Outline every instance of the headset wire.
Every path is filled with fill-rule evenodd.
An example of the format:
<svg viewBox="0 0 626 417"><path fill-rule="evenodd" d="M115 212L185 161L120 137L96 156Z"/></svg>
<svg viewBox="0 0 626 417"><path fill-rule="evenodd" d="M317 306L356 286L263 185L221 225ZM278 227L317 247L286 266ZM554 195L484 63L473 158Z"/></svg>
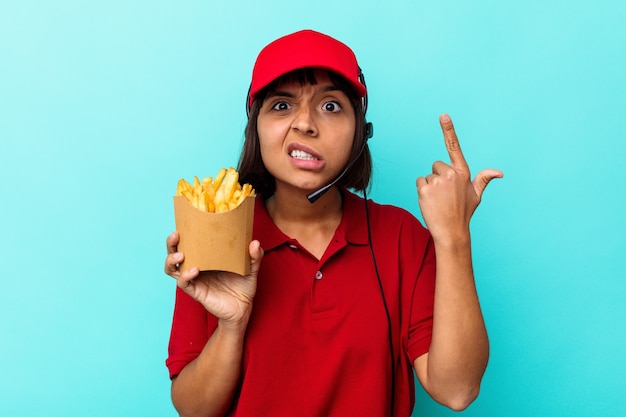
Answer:
<svg viewBox="0 0 626 417"><path fill-rule="evenodd" d="M367 196L366 190L363 191L368 237L368 241L374 267L386 316L388 326L388 337L389 349L391 364L391 390L390 417L393 417L394 412L395 392L395 386L396 382L395 377L395 358L393 344L393 336L392 323L389 309L384 292L382 282L376 260L373 246Z"/></svg>

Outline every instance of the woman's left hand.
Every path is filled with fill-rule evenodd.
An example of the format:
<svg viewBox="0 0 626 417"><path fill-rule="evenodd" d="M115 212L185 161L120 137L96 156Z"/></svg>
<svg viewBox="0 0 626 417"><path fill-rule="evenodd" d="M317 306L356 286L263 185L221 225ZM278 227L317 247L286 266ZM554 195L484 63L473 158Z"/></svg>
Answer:
<svg viewBox="0 0 626 417"><path fill-rule="evenodd" d="M418 190L418 200L424 220L435 242L446 242L451 243L461 239L466 240L469 236L469 223L472 215L479 204L484 190L492 179L503 177L503 173L495 169L487 169L480 172L471 180L470 170L461 150L451 119L446 113L439 118L450 160L450 166L439 160L432 165L432 174L425 177L419 177L416 182Z"/></svg>

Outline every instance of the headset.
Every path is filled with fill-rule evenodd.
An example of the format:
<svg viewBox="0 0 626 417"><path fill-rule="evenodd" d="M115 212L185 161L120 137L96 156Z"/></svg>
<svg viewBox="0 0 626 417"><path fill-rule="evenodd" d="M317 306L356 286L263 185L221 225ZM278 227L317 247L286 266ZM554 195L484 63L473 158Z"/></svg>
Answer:
<svg viewBox="0 0 626 417"><path fill-rule="evenodd" d="M386 317L388 330L388 336L389 350L391 362L391 392L390 415L393 417L395 397L395 358L393 344L393 338L392 323L389 309L384 292L382 282L376 260L373 246L367 195L366 189L363 189L363 196L366 218L369 247ZM334 180L322 187L308 194L307 198L311 204L315 203L318 199L338 182L352 167L360 157L368 144L368 140L373 137L373 124L365 119L365 137L362 145L357 154L338 175ZM250 115L250 93L252 85L250 85L246 99L246 112L248 119ZM368 104L367 92L361 101L361 103L364 115L366 115ZM360 66L359 69L358 79L367 89L364 76Z"/></svg>

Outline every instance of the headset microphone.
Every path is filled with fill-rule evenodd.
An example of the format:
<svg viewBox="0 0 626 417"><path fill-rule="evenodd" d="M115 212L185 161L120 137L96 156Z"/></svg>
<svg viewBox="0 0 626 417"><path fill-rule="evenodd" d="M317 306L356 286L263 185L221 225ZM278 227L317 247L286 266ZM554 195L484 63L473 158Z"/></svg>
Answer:
<svg viewBox="0 0 626 417"><path fill-rule="evenodd" d="M360 157L364 150L367 145L367 140L373 136L373 127L372 123L367 122L366 125L366 131L365 140L359 151L357 155L342 171L333 181L326 185L311 193L307 194L307 198L311 204L316 201L325 193L339 181L349 170Z"/></svg>

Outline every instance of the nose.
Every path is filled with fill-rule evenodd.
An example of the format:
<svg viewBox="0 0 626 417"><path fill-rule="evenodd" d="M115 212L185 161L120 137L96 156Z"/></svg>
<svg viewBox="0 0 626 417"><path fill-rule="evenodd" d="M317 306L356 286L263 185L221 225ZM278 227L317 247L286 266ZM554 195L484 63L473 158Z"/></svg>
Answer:
<svg viewBox="0 0 626 417"><path fill-rule="evenodd" d="M294 118L292 124L292 128L303 134L312 136L316 136L318 132L317 125L315 119L315 114L314 110L310 104L302 104L295 113Z"/></svg>

